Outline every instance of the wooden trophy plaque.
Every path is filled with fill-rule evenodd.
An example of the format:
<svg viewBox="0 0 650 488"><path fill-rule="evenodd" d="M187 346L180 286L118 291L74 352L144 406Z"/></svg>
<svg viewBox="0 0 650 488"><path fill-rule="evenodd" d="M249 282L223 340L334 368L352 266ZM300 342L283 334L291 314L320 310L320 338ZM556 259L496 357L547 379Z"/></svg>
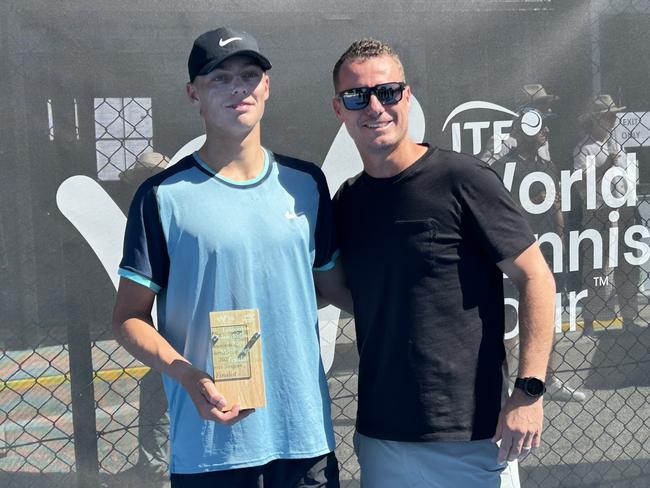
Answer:
<svg viewBox="0 0 650 488"><path fill-rule="evenodd" d="M262 357L259 312L256 308L255 309L237 310L210 312L211 341L214 372L213 377L217 388L224 396L229 403L221 410L226 411L232 409L233 404L239 404L241 410L261 407L265 406L265 390Z"/></svg>

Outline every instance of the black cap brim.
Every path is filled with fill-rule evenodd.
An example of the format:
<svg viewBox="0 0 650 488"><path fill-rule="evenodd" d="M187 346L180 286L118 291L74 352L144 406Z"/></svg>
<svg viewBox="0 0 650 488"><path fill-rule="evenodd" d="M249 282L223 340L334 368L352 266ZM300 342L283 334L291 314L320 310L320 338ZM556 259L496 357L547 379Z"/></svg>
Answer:
<svg viewBox="0 0 650 488"><path fill-rule="evenodd" d="M267 70L271 69L272 66L269 60L258 52L247 50L242 50L230 54L222 59L213 61L205 65L196 76L206 75L217 67L222 63L228 59L235 56L244 56L249 57L255 60L259 66L266 71Z"/></svg>

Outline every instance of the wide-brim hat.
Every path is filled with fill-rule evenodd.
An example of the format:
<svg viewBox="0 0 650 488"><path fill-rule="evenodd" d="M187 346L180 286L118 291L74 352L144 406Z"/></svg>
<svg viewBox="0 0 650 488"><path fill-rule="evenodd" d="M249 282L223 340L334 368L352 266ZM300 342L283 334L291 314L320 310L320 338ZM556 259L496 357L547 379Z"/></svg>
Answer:
<svg viewBox="0 0 650 488"><path fill-rule="evenodd" d="M545 107L559 100L559 96L548 94L542 84L527 84L522 86L515 96L515 103L517 108L528 107L532 107L536 108Z"/></svg>
<svg viewBox="0 0 650 488"><path fill-rule="evenodd" d="M627 108L624 106L617 106L612 97L607 94L602 94L604 95L599 95L593 98L590 103L589 113L595 114L607 112L620 112L625 110Z"/></svg>
<svg viewBox="0 0 650 488"><path fill-rule="evenodd" d="M627 106L617 106L610 94L603 94L592 98L590 101L587 111L579 116L579 121L584 122L598 115L610 112L615 113L621 112L625 110Z"/></svg>
<svg viewBox="0 0 650 488"><path fill-rule="evenodd" d="M225 27L221 27L200 35L194 42L188 61L188 72L191 83L198 76L207 74L227 59L233 56L247 56L254 59L264 70L269 70L272 66L268 58L261 53L256 39L249 33Z"/></svg>

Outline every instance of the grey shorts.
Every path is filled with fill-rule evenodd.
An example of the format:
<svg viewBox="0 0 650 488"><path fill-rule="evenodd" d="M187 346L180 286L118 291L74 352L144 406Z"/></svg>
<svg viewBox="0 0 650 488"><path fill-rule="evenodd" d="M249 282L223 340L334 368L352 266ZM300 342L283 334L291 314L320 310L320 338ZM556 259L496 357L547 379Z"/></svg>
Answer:
<svg viewBox="0 0 650 488"><path fill-rule="evenodd" d="M498 446L489 440L461 442L398 442L371 438L355 433L355 448L361 468L361 488L451 488L501 488L501 475L505 467L497 464Z"/></svg>

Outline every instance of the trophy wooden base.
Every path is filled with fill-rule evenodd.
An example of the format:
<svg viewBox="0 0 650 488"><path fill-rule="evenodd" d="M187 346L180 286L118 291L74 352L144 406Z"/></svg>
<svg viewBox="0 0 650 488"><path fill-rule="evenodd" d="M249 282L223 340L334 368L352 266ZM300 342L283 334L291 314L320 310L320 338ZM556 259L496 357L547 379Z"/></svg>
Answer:
<svg viewBox="0 0 650 488"><path fill-rule="evenodd" d="M255 309L220 311L210 313L211 337L212 353L214 369L213 377L217 388L224 396L228 403L222 410L227 411L232 409L233 405L239 404L241 410L264 407L266 403L261 344L262 340L260 332L259 311Z"/></svg>

